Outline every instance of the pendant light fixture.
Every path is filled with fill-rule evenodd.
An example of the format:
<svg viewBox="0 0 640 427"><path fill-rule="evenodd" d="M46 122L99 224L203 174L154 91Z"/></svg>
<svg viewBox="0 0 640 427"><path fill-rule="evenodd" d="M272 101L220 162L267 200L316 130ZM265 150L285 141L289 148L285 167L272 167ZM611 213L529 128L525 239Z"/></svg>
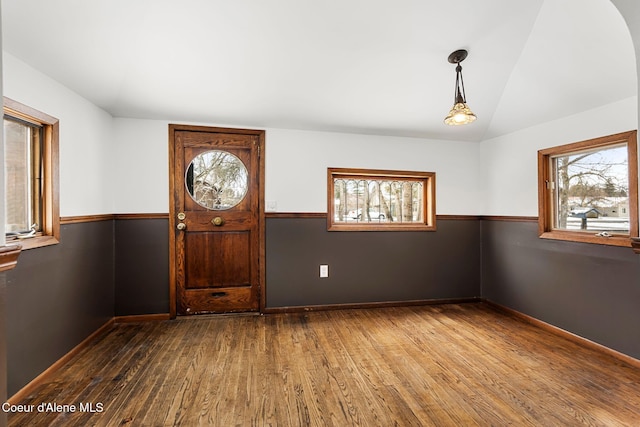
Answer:
<svg viewBox="0 0 640 427"><path fill-rule="evenodd" d="M448 63L457 64L456 69L456 83L454 97L454 105L444 120L445 123L451 126L469 124L476 120L476 116L469 108L466 103L466 98L462 74L462 68L460 64L467 56L468 52L462 49L451 53L448 58Z"/></svg>

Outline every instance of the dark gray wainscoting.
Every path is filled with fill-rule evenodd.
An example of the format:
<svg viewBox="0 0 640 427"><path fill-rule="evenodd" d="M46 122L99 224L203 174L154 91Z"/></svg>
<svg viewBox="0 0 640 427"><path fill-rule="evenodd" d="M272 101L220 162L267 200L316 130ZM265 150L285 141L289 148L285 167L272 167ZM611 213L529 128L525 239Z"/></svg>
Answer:
<svg viewBox="0 0 640 427"><path fill-rule="evenodd" d="M7 362L6 364L7 355L6 334L7 336L6 315L6 273L0 273L0 400L3 404L8 399L7 386ZM6 426L7 418L6 413L0 413L0 426Z"/></svg>
<svg viewBox="0 0 640 427"><path fill-rule="evenodd" d="M483 298L515 310L640 360L640 261L640 257L629 248L539 239L537 222L486 221L482 222L482 294Z"/></svg>
<svg viewBox="0 0 640 427"><path fill-rule="evenodd" d="M8 396L14 394L111 319L114 314L114 254L113 221L100 221L61 225L61 242L57 245L22 251L16 268L6 273L7 285L6 306L8 386Z"/></svg>
<svg viewBox="0 0 640 427"><path fill-rule="evenodd" d="M480 297L480 237L478 220L437 220L437 232L328 232L325 218L272 217L266 221L266 308L369 303L468 298ZM329 278L319 278L319 264L329 264Z"/></svg>
<svg viewBox="0 0 640 427"><path fill-rule="evenodd" d="M471 298L480 297L480 233L478 220L438 220L438 232L327 232L324 218L277 217L266 219L266 308L388 302L402 302L418 300ZM163 313L169 313L168 290L168 219L141 219L115 219L115 315L120 316ZM319 264L329 264L330 275L329 279L319 279Z"/></svg>
<svg viewBox="0 0 640 427"><path fill-rule="evenodd" d="M169 219L115 219L115 240L116 244L115 255L115 315L119 316L169 313Z"/></svg>

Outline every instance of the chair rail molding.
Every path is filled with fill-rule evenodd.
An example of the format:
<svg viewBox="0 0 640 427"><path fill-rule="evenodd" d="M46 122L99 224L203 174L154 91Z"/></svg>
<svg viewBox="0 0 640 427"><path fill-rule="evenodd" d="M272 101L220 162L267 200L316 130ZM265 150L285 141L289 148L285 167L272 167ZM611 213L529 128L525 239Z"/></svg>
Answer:
<svg viewBox="0 0 640 427"><path fill-rule="evenodd" d="M0 247L0 272L1 272L13 269L17 264L18 258L21 252L22 246L18 244L12 244Z"/></svg>

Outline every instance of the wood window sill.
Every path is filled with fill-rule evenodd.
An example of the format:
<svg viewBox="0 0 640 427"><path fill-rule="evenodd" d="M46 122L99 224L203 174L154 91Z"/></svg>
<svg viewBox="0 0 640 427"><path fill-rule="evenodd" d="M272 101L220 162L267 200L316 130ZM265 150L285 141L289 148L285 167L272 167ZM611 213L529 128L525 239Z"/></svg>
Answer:
<svg viewBox="0 0 640 427"><path fill-rule="evenodd" d="M607 245L611 246L632 247L632 237L631 239L627 236L616 236L606 237L596 236L595 234L579 232L561 231L549 231L541 234L539 238L547 239L568 241L584 243Z"/></svg>
<svg viewBox="0 0 640 427"><path fill-rule="evenodd" d="M21 246L22 250L27 250L42 247L58 244L59 240L54 236L37 236L32 238L24 239L15 239L6 241L7 246L13 245L17 245Z"/></svg>

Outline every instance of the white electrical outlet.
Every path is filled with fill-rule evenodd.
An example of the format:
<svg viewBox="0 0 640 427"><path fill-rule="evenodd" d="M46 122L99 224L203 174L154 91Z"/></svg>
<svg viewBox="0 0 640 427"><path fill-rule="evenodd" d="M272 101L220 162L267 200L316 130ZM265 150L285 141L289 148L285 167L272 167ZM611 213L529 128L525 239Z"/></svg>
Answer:
<svg viewBox="0 0 640 427"><path fill-rule="evenodd" d="M320 278L328 278L329 276L329 266L327 265L320 265Z"/></svg>

